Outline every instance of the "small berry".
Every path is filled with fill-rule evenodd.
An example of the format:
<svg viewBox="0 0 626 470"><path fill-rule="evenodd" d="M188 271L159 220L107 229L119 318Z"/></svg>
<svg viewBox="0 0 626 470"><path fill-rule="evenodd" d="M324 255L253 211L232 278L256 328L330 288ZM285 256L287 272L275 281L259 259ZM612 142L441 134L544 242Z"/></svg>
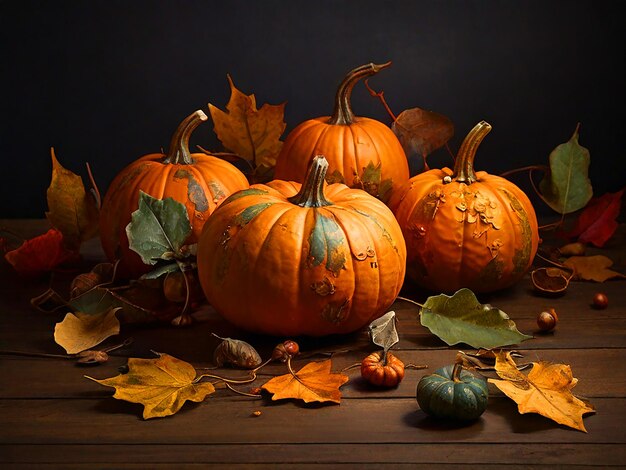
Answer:
<svg viewBox="0 0 626 470"><path fill-rule="evenodd" d="M537 318L537 324L540 330L544 332L548 332L553 330L555 328L558 321L558 317L555 310L551 308L547 311L544 311L539 314Z"/></svg>
<svg viewBox="0 0 626 470"><path fill-rule="evenodd" d="M608 297L603 293L596 293L593 298L593 304L595 308L600 309L604 309L608 307Z"/></svg>

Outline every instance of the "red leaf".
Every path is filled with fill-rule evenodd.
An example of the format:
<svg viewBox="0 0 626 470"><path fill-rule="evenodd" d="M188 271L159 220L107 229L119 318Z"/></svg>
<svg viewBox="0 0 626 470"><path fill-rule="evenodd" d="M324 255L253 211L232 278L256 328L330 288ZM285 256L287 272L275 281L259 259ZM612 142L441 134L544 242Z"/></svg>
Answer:
<svg viewBox="0 0 626 470"><path fill-rule="evenodd" d="M622 197L626 188L614 193L607 193L600 197L594 198L589 202L576 221L576 226L569 232L565 233L565 237L572 238L578 237L578 241L585 243L591 243L597 247L601 247L611 238L618 226L616 219L620 213L621 207Z"/></svg>
<svg viewBox="0 0 626 470"><path fill-rule="evenodd" d="M78 252L69 250L63 246L63 236L61 232L55 229L51 229L46 233L26 241L18 248L6 253L5 257L8 261L20 275L27 277L36 277L50 271L56 267L71 260L75 260L78 256Z"/></svg>

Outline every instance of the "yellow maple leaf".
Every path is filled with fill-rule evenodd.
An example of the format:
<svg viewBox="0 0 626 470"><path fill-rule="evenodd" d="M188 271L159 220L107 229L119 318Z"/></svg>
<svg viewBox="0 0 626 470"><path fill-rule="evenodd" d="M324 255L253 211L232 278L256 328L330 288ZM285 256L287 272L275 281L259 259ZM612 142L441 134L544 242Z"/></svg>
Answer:
<svg viewBox="0 0 626 470"><path fill-rule="evenodd" d="M91 348L99 344L109 337L120 333L120 323L115 314L121 307L115 307L98 314L88 314L80 312L75 313L68 313L63 320L55 325L54 334L55 342L64 348L68 354L75 354Z"/></svg>
<svg viewBox="0 0 626 470"><path fill-rule="evenodd" d="M51 148L52 168L51 182L47 190L47 197L48 209L46 216L52 225L63 234L64 243L68 248L77 249L83 241L89 240L98 234L98 222L99 218L98 211L95 201L86 191L81 177L63 167L56 158L55 151Z"/></svg>
<svg viewBox="0 0 626 470"><path fill-rule="evenodd" d="M613 265L613 261L609 258L603 255L596 255L592 256L573 256L564 261L564 265L574 270L574 276L578 279L602 282L615 277L626 278L623 274L609 269L607 269Z"/></svg>
<svg viewBox="0 0 626 470"><path fill-rule="evenodd" d="M307 403L314 402L329 402L340 403L341 394L338 388L349 380L347 375L331 373L331 360L317 362L312 362L307 364L297 372L283 375L275 377L264 384L262 388L273 394L272 400L287 399L289 398L300 399Z"/></svg>
<svg viewBox="0 0 626 470"><path fill-rule="evenodd" d="M507 396L518 404L518 410L520 414L531 413L537 413L558 423L587 433L583 423L583 415L595 412L594 408L573 395L571 391L579 380L574 378L570 366L562 364L555 364L543 361L534 363L530 373L526 375L519 371L509 352L497 351L495 368L497 373L502 379L488 379Z"/></svg>
<svg viewBox="0 0 626 470"><path fill-rule="evenodd" d="M275 105L265 104L258 110L254 94L246 95L236 88L229 74L228 76L231 92L230 100L226 106L227 112L223 111L209 103L209 109L217 136L226 149L253 163L258 167L270 168L275 166L277 157L280 152L283 142L279 140L286 127L284 120L284 110L285 104Z"/></svg>
<svg viewBox="0 0 626 470"><path fill-rule="evenodd" d="M128 362L128 373L119 375L111 378L99 380L88 376L84 376L102 385L116 388L113 398L144 405L143 418L147 419L172 415L179 411L186 401L200 402L216 390L210 382L195 383L196 371L191 364L164 353L156 353L160 356L155 359L130 358Z"/></svg>

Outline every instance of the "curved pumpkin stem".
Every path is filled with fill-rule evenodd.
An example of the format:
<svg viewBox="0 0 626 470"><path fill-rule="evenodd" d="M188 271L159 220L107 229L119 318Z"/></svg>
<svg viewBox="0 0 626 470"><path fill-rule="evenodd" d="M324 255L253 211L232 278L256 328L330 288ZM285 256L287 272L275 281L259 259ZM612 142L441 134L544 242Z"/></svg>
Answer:
<svg viewBox="0 0 626 470"><path fill-rule="evenodd" d="M189 148L189 139L194 130L203 122L208 120L207 115L201 110L197 110L182 121L172 136L166 158L162 162L166 164L170 163L177 164L192 164L193 162Z"/></svg>
<svg viewBox="0 0 626 470"><path fill-rule="evenodd" d="M474 160L478 147L486 135L491 131L492 127L488 122L481 121L469 132L462 143L457 155L452 179L458 182L462 182L468 185L478 180L474 171Z"/></svg>
<svg viewBox="0 0 626 470"><path fill-rule="evenodd" d="M325 178L329 164L324 155L318 155L313 158L310 164L303 184L298 194L287 199L292 203L302 207L321 207L333 204L325 198L324 189Z"/></svg>
<svg viewBox="0 0 626 470"><path fill-rule="evenodd" d="M379 71L391 65L391 61L381 64L376 64L370 63L356 68L349 72L338 87L335 99L335 107L332 115L327 124L336 125L351 125L355 117L352 111L350 101L352 90L356 83L363 78L376 74Z"/></svg>

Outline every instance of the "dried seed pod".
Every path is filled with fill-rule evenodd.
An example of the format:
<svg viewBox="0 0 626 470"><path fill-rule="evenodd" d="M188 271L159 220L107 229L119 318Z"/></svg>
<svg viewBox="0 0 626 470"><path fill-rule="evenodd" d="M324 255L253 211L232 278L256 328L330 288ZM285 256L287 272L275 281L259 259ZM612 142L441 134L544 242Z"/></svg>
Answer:
<svg viewBox="0 0 626 470"><path fill-rule="evenodd" d="M225 364L230 364L240 368L253 369L261 364L262 360L255 348L245 341L228 338L222 338L213 333L214 336L222 341L216 348L214 352L214 362L219 368Z"/></svg>

